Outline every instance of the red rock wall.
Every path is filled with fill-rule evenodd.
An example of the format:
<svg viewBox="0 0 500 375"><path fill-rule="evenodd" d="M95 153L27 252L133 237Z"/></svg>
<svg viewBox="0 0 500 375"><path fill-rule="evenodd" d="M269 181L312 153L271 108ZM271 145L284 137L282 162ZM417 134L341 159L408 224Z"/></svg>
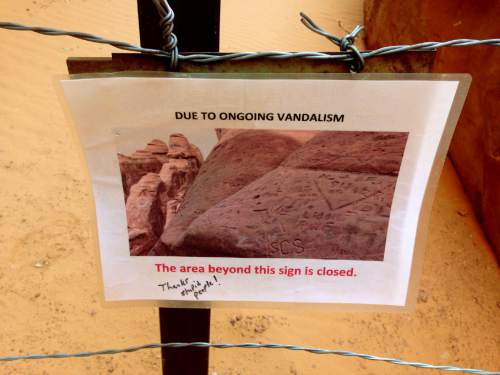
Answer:
<svg viewBox="0 0 500 375"><path fill-rule="evenodd" d="M470 73L472 77L472 84L450 148L450 155L489 239L500 257L500 126L499 122L500 112L500 48L484 46L439 49L432 72L455 73ZM365 0L365 39L367 49L373 49L388 45L466 38L484 39L498 37L500 33L500 2L488 0L443 0L439 1L423 0L419 1Z"/></svg>

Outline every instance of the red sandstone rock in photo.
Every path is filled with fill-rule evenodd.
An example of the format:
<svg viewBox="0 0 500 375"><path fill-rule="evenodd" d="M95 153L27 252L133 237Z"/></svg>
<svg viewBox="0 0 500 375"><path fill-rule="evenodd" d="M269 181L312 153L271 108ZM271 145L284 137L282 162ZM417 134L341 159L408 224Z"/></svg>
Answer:
<svg viewBox="0 0 500 375"><path fill-rule="evenodd" d="M230 128L216 128L215 131L219 142L223 142L241 133L248 131L248 129Z"/></svg>
<svg viewBox="0 0 500 375"><path fill-rule="evenodd" d="M289 136L283 135L278 132L266 130L245 130L225 140L221 140L213 149L203 164L193 184L187 193L176 215L169 224L168 228L160 238L168 250L168 255L175 255L177 246L181 246L185 230L194 219L223 199L235 193L253 181L275 168L292 152L300 147L300 143ZM183 255L189 255L189 252L182 252Z"/></svg>
<svg viewBox="0 0 500 375"><path fill-rule="evenodd" d="M131 255L159 255L164 252L162 243L159 238L175 215L187 191L193 182L203 161L203 157L198 147L189 143L184 135L177 133L169 136L169 146L161 140L156 139L149 142L143 150L137 150L130 156L118 154L126 203L126 210L129 234L130 250Z"/></svg>
<svg viewBox="0 0 500 375"><path fill-rule="evenodd" d="M193 160L185 159L170 159L168 162L164 163L159 173L160 178L165 185L167 193L169 198L174 198L180 194L183 196L196 177L199 169L197 162Z"/></svg>
<svg viewBox="0 0 500 375"><path fill-rule="evenodd" d="M162 168L159 174L161 180L164 186L164 192L160 198L162 206L162 209L166 217L164 229L166 229L176 213L188 189L192 184L199 170L197 159L170 159L167 163L163 164Z"/></svg>
<svg viewBox="0 0 500 375"><path fill-rule="evenodd" d="M126 211L131 255L143 255L148 252L155 244L162 232L164 223L164 215L161 207L159 198L162 192L163 186L162 182L158 174L153 173L149 173L144 176L135 184L131 187L129 196L126 203Z"/></svg>
<svg viewBox="0 0 500 375"><path fill-rule="evenodd" d="M158 173L162 167L162 163L149 151L142 150L136 152L130 156L118 154L118 159L122 178L123 190L124 188L125 201L127 201L130 192L130 188L139 181L141 177L150 172Z"/></svg>
<svg viewBox="0 0 500 375"><path fill-rule="evenodd" d="M307 142L313 137L319 133L319 131L308 131L304 130L292 131L291 130L287 131L283 130L282 132L280 129L279 134L283 136L288 136L292 138L296 141L302 144ZM248 131L248 129L221 128L215 129L217 137L220 143L228 140L241 133ZM266 130L272 132L277 132L272 130Z"/></svg>
<svg viewBox="0 0 500 375"><path fill-rule="evenodd" d="M312 139L307 144L292 155L282 165L293 168L301 168L317 170L348 171L352 172L397 175L399 171L408 133L400 132L385 132L329 131L323 132Z"/></svg>
<svg viewBox="0 0 500 375"><path fill-rule="evenodd" d="M396 180L393 176L314 170L279 167L213 207L192 222L185 234L184 247L190 254L198 256L315 258L332 259L383 260L386 232L392 194Z"/></svg>
<svg viewBox="0 0 500 375"><path fill-rule="evenodd" d="M157 139L155 139L150 142L146 145L145 151L148 151L162 163L168 162L168 155L169 149L165 142L162 141Z"/></svg>
<svg viewBox="0 0 500 375"><path fill-rule="evenodd" d="M123 180L131 184L126 206L131 250L131 255L147 255L308 258L335 259L383 260L388 223L394 190L407 138L407 132L286 131L234 129L216 129L218 141L205 162L199 149L182 134L171 134L168 145L160 140L153 140L130 156L119 155Z"/></svg>
<svg viewBox="0 0 500 375"><path fill-rule="evenodd" d="M373 132L332 132L320 133L286 159L279 168L275 169L217 204L195 219L188 227L182 245L173 250L173 254L181 255L241 257L270 257L383 260L387 228L395 185L407 137L407 133Z"/></svg>
<svg viewBox="0 0 500 375"><path fill-rule="evenodd" d="M198 162L198 167L203 161L203 157L198 147L190 143L184 135L179 133L175 133L170 135L169 142L169 146L168 157L176 159L185 158L195 158Z"/></svg>

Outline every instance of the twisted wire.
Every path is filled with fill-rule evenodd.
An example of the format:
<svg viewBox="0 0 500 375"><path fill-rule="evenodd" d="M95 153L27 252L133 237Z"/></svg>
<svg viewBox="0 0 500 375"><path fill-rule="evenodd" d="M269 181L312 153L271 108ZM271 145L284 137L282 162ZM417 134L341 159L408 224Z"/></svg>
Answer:
<svg viewBox="0 0 500 375"><path fill-rule="evenodd" d="M120 349L108 349L97 351L91 351L67 354L63 353L49 354L42 354L15 356L8 356L0 357L0 361L6 361L27 360L57 358L86 357L101 355L108 355L134 352L146 349L165 348L182 348L193 347L208 348L227 349L231 348L268 349L283 349L295 351L303 351L315 354L325 354L360 358L365 360L378 361L398 365L408 366L425 369L434 369L444 371L450 371L481 375L500 375L500 372L469 368L465 368L447 365L435 365L417 362L412 362L394 358L379 357L372 355L340 350L324 349L294 345L274 344L242 343L238 344L230 343L219 343L197 342L185 343L175 342L169 343L155 343L129 347Z"/></svg>
<svg viewBox="0 0 500 375"><path fill-rule="evenodd" d="M173 32L174 23L173 23L175 15L172 9L166 0L153 0L158 12L160 19L159 25L162 31L162 36L164 43L162 49L170 53L170 68L173 69L177 68L179 54L177 44L178 41L176 36Z"/></svg>
<svg viewBox="0 0 500 375"><path fill-rule="evenodd" d="M359 72L363 70L365 63L364 58L358 48L354 45L355 39L359 33L363 30L363 26L357 25L351 33L349 33L342 38L340 38L322 29L309 17L305 13L301 12L300 14L302 23L310 30L318 34L323 36L339 47L341 51L352 51L352 59L349 63L350 72Z"/></svg>
<svg viewBox="0 0 500 375"><path fill-rule="evenodd" d="M290 59L299 58L303 59L340 61L353 62L353 50L332 54L318 52L290 52L276 51L254 52L240 52L214 55L206 53L183 54L177 53L175 47L172 51L146 48L141 47L124 42L107 39L87 33L68 31L45 27L30 26L17 23L0 21L0 28L22 31L32 31L40 34L54 36L68 36L95 43L108 44L119 49L164 57L176 62L188 61L201 64L208 64L231 60L247 60L263 58L276 59ZM432 41L406 45L387 46L375 50L358 52L360 57L365 60L372 57L389 55L411 51L430 51L445 47L457 47L483 45L500 47L500 37L490 39L457 39L439 42ZM339 38L321 29L313 23L309 23L309 29L334 41L336 45L355 47L348 42L354 39L362 27L358 26L343 38ZM163 19L163 30L166 30L167 19L173 19L168 9ZM177 39L174 34L170 34L170 41L166 42L165 46L172 46ZM303 23L307 24L307 19L302 16Z"/></svg>

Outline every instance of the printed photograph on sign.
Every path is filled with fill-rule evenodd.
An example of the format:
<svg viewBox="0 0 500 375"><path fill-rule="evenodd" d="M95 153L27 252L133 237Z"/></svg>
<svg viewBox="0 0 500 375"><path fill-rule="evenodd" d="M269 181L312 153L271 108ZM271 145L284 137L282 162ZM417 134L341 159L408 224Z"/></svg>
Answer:
<svg viewBox="0 0 500 375"><path fill-rule="evenodd" d="M418 264L425 245L425 230L436 183L457 118L452 109L460 108L468 82L463 76L389 76L320 74L215 76L177 75L140 77L124 75L75 78L62 81L63 90L87 163L94 196L96 238L98 242L105 297L108 301L146 300L167 302L171 306L205 303L204 307L236 303L327 303L357 306L404 307L415 297Z"/></svg>
<svg viewBox="0 0 500 375"><path fill-rule="evenodd" d="M383 261L392 200L409 132L359 131L290 131L275 129L204 128L195 132L167 124L163 128L139 130L121 129L116 131L116 142L126 210L130 256L162 256L264 258L303 258Z"/></svg>

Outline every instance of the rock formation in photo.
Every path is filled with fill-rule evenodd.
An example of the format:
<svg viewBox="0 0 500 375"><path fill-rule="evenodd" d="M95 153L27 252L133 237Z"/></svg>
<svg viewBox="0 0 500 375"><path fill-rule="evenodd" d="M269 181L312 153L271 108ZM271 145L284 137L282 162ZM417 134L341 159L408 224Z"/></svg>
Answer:
<svg viewBox="0 0 500 375"><path fill-rule="evenodd" d="M397 176L399 171L407 138L407 133L401 132L380 132L332 131L321 133L312 139L283 163L285 167L310 169L315 170L345 171L355 173L367 173Z"/></svg>
<svg viewBox="0 0 500 375"><path fill-rule="evenodd" d="M120 167L123 187L124 188L125 200L127 200L131 187L135 184L147 173L157 173L161 170L162 163L148 151L140 150L129 156L118 154L118 159Z"/></svg>
<svg viewBox="0 0 500 375"><path fill-rule="evenodd" d="M177 250L183 243L184 234L191 222L207 210L225 198L230 196L265 174L276 168L284 159L301 146L299 142L290 136L267 130L242 130L230 129L224 134L217 145L213 149L203 164L193 184L187 193L176 215L169 224L161 238L163 246L159 243L157 253L172 255L184 255L189 256L189 251Z"/></svg>
<svg viewBox="0 0 500 375"><path fill-rule="evenodd" d="M138 150L129 156L118 154L126 205L126 209L131 255L156 255L155 247L168 224L175 216L185 194L193 182L203 161L203 157L199 149L190 143L184 135L176 133L170 136L168 145L160 140L153 140L146 145L145 149Z"/></svg>
<svg viewBox="0 0 500 375"><path fill-rule="evenodd" d="M407 133L373 132L339 132L333 131L320 133L287 157L280 165L198 215L185 231L182 242L172 249L172 255L243 257L270 257L383 260L387 228L394 190L407 138Z"/></svg>
<svg viewBox="0 0 500 375"><path fill-rule="evenodd" d="M126 203L126 211L131 255L140 255L148 252L154 245L163 231L164 216L159 198L164 187L158 174L154 173L147 173L135 184L130 189L130 193Z"/></svg>
<svg viewBox="0 0 500 375"><path fill-rule="evenodd" d="M168 145L159 140L152 140L144 150L137 151L130 156L119 155L125 192L129 191L126 203L131 255L163 255L174 256L343 259L383 261L387 231L393 196L407 138L407 133L394 132L324 131L280 131L256 129L216 129L218 141L204 162L201 152L181 134L171 134Z"/></svg>

